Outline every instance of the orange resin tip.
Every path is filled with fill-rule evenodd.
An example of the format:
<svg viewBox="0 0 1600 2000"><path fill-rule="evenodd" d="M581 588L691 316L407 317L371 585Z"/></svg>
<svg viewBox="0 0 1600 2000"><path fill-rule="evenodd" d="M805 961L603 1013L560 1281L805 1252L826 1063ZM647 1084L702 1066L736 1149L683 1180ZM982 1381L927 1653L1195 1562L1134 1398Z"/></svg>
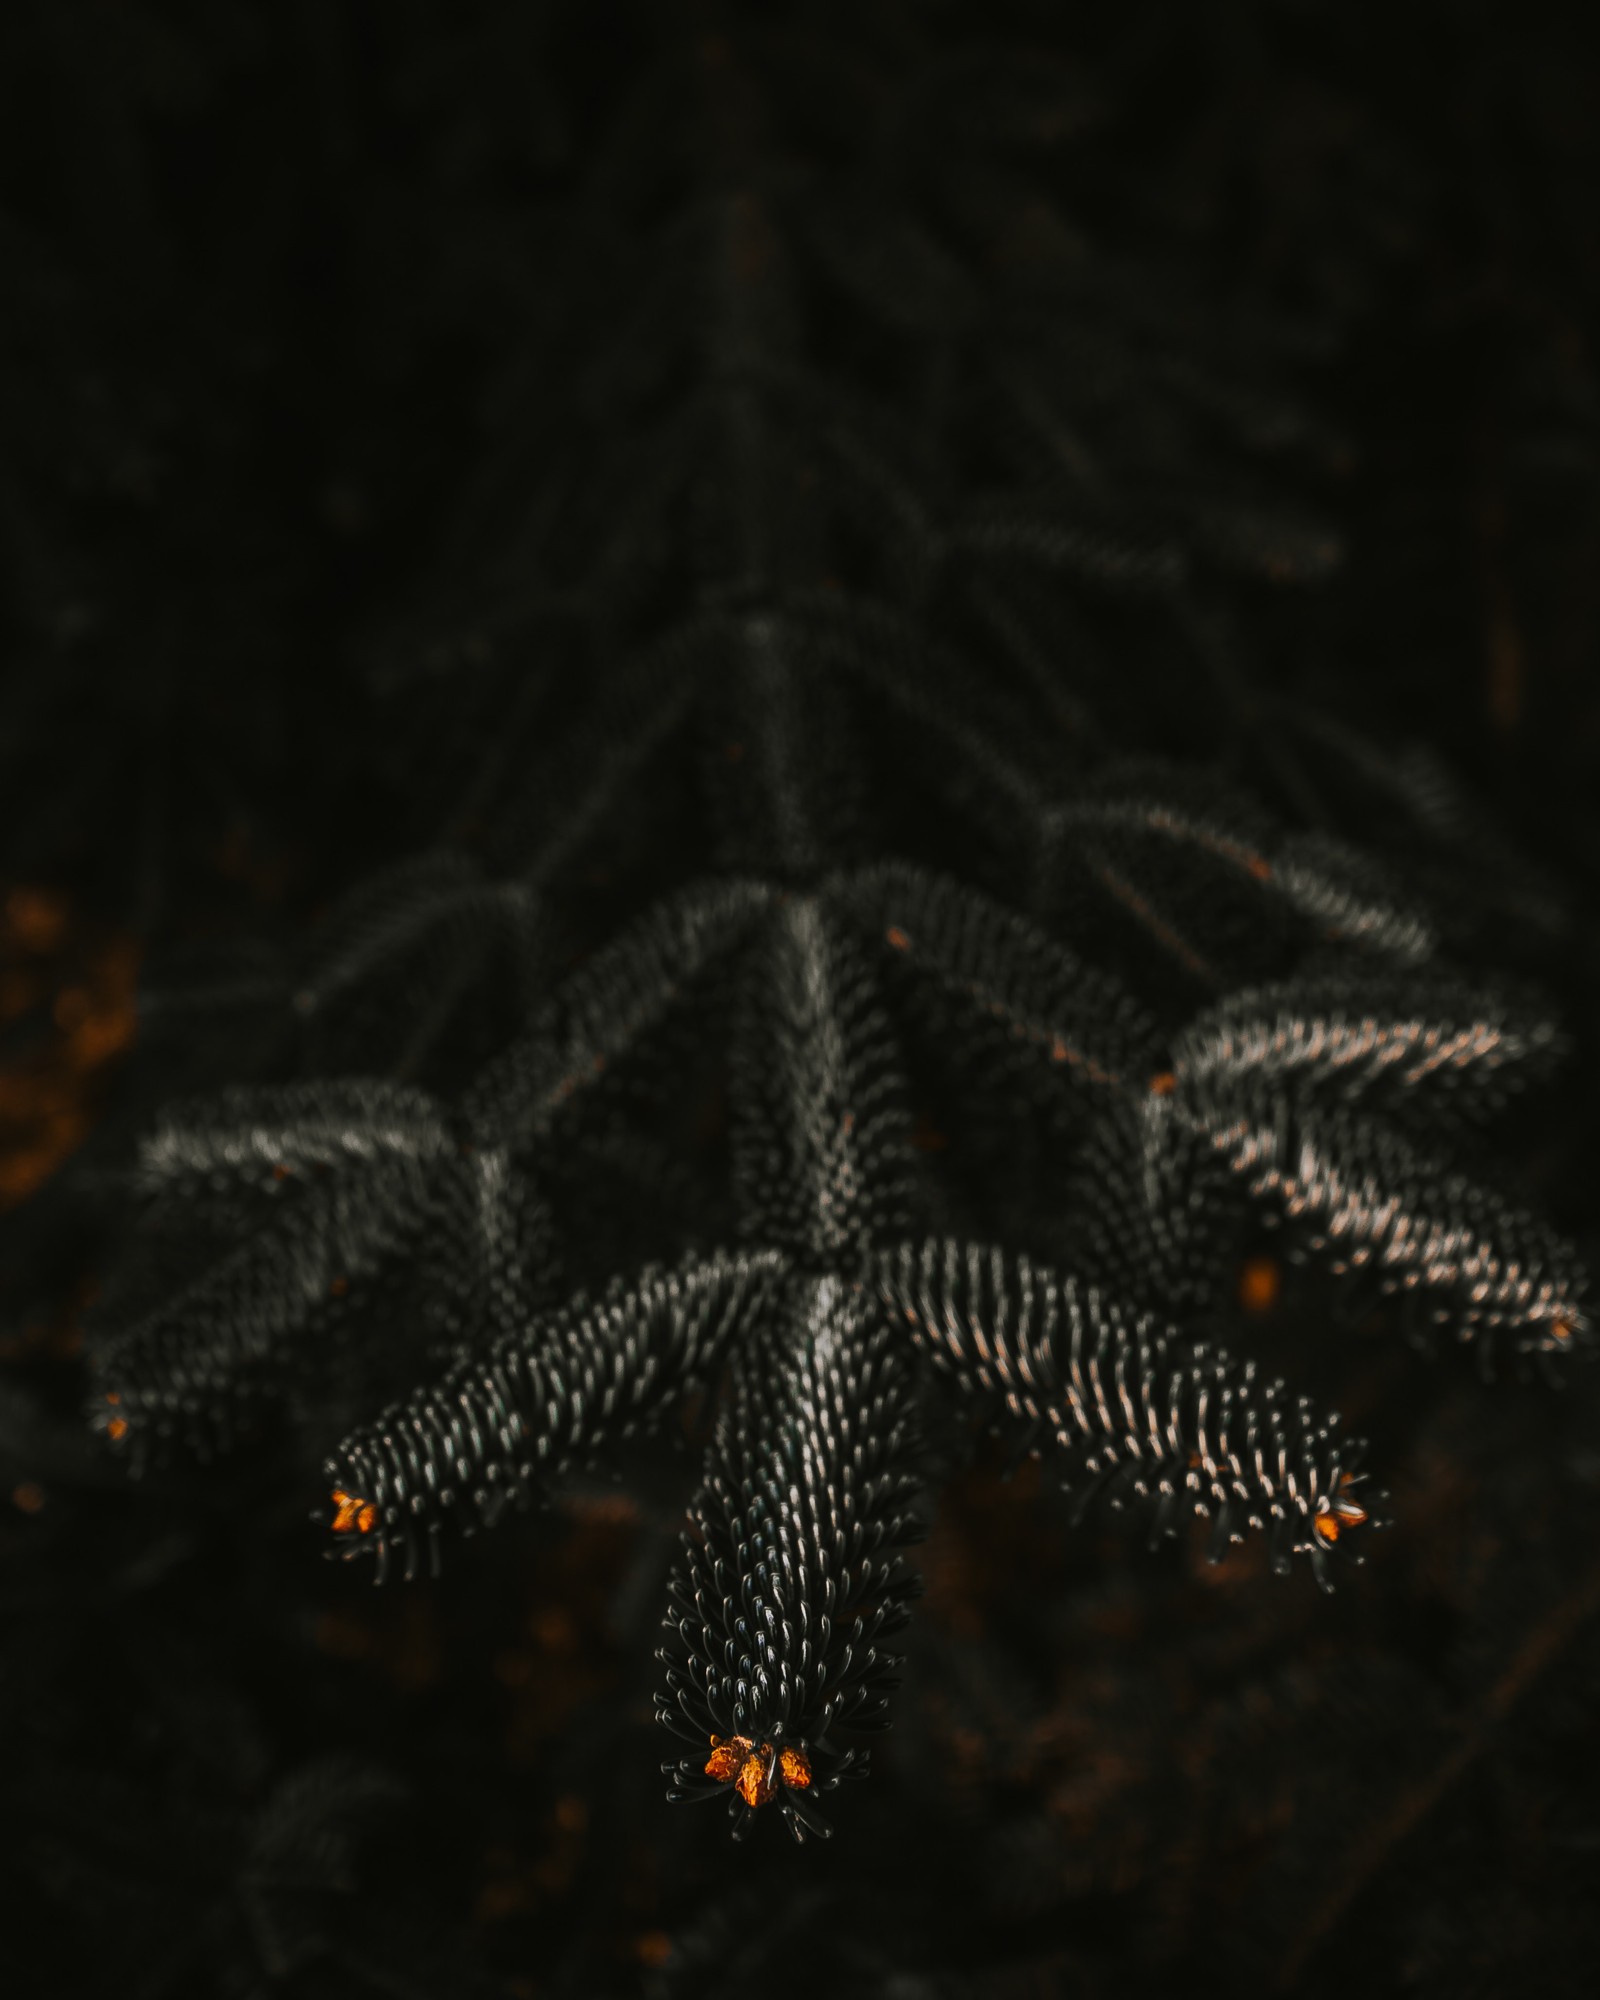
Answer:
<svg viewBox="0 0 1600 2000"><path fill-rule="evenodd" d="M334 1533L348 1533L353 1529L363 1535L371 1533L377 1522L377 1510L374 1504L336 1488L330 1496L336 1511L331 1527Z"/></svg>
<svg viewBox="0 0 1600 2000"><path fill-rule="evenodd" d="M1354 1500L1342 1495L1332 1503L1330 1510L1317 1515L1313 1522L1314 1532L1323 1543L1330 1547L1336 1544L1344 1530L1362 1525L1369 1519L1367 1510ZM1341 1489L1349 1482L1347 1474L1341 1481Z"/></svg>
<svg viewBox="0 0 1600 2000"><path fill-rule="evenodd" d="M897 926L890 926L885 934L886 940L891 947L902 952L909 950L911 943L909 935L902 929Z"/></svg>
<svg viewBox="0 0 1600 2000"><path fill-rule="evenodd" d="M748 1737L723 1738L712 1736L712 1753L704 1768L706 1775L722 1783L732 1782L745 1804L754 1810L770 1802L778 1794L779 1784L798 1791L808 1789L815 1783L807 1751L798 1746L786 1746L779 1750L770 1742L757 1743Z"/></svg>
<svg viewBox="0 0 1600 2000"><path fill-rule="evenodd" d="M59 942L66 928L67 914L65 903L44 892L17 887L6 896L4 907L6 924L15 942L24 948L38 952L48 952Z"/></svg>
<svg viewBox="0 0 1600 2000"><path fill-rule="evenodd" d="M1149 1086L1150 1094L1154 1096L1163 1097L1170 1095L1175 1091L1177 1084L1176 1074L1167 1070L1156 1074L1151 1078Z"/></svg>
<svg viewBox="0 0 1600 2000"><path fill-rule="evenodd" d="M754 1747L747 1739L740 1738L728 1739L712 1737L712 1753L705 1766L705 1774L721 1782L731 1782L739 1773L745 1759Z"/></svg>
<svg viewBox="0 0 1600 2000"><path fill-rule="evenodd" d="M113 1442L119 1442L127 1435L129 1428L128 1420L120 1415L111 1419L107 1426L107 1434Z"/></svg>
<svg viewBox="0 0 1600 2000"><path fill-rule="evenodd" d="M1277 1302L1281 1289L1281 1269L1276 1259L1264 1255L1247 1259L1240 1273L1238 1291L1239 1303L1245 1310L1256 1313L1267 1313Z"/></svg>
<svg viewBox="0 0 1600 2000"><path fill-rule="evenodd" d="M1572 1340L1574 1332L1573 1322L1565 1316L1558 1316L1550 1322L1548 1330L1549 1337L1557 1343L1567 1344Z"/></svg>
<svg viewBox="0 0 1600 2000"><path fill-rule="evenodd" d="M761 1750L752 1750L743 1763L737 1779L737 1790L748 1807L758 1808L769 1802L775 1791L772 1769L772 1756L770 1746L762 1746Z"/></svg>
<svg viewBox="0 0 1600 2000"><path fill-rule="evenodd" d="M1338 1496L1335 1500L1333 1510L1335 1516L1344 1526L1356 1526L1366 1522L1369 1518L1368 1511L1349 1494L1353 1476L1347 1473L1341 1476Z"/></svg>

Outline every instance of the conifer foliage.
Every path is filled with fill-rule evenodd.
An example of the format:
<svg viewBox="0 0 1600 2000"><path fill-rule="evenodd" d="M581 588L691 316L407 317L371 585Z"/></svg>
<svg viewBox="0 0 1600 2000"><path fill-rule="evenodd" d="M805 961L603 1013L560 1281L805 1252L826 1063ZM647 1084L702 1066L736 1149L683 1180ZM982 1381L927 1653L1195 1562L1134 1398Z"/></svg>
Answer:
<svg viewBox="0 0 1600 2000"><path fill-rule="evenodd" d="M964 1411L1042 1461L1080 1498L1135 1509L1154 1543L1204 1516L1216 1556L1251 1533L1329 1582L1379 1522L1365 1448L1325 1409L1217 1341L1219 1310L1245 1234L1267 1225L1349 1305L1398 1300L1411 1323L1550 1368L1592 1340L1579 1257L1492 1168L1492 1122L1561 1052L1540 1001L1457 958L1439 892L1297 812L1289 732L1252 722L1245 750L1261 793L1151 752L1231 755L1248 711L1220 606L1322 577L1337 540L1283 497L1313 483L1328 443L1274 383L1294 352L1283 326L1187 297L1173 272L1089 247L1063 197L1062 147L1093 108L1021 10L668 7L631 21L595 138L555 175L537 222L546 291L457 542L476 549L420 654L380 649L369 692L418 847L331 912L314 951L262 991L257 1072L167 1109L142 1142L125 1253L92 1324L93 1422L137 1463L232 1448L281 1423L328 1451L322 1517L332 1551L410 1576L596 1462L627 1471L635 1438L700 1410L704 1462L666 1597L658 1717L675 1738L668 1796L725 1800L736 1837L776 1817L798 1838L828 1833L891 1708L932 1481ZM573 59L553 9L550 66Z"/></svg>

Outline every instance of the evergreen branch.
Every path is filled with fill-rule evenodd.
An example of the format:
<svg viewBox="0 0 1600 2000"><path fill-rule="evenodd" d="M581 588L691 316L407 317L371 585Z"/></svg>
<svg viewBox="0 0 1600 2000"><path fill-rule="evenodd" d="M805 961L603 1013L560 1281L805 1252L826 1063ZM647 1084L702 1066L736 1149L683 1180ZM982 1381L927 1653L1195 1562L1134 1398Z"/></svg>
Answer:
<svg viewBox="0 0 1600 2000"><path fill-rule="evenodd" d="M101 1324L96 1333L94 1419L116 1444L126 1440L140 1458L148 1440L182 1436L203 1453L230 1440L235 1429L292 1384L295 1349L359 1282L375 1276L415 1239L429 1211L434 1171L449 1147L441 1120L422 1138L415 1134L307 1185L276 1207L270 1220L157 1307L127 1324Z"/></svg>
<svg viewBox="0 0 1600 2000"><path fill-rule="evenodd" d="M866 1766L864 1754L833 1742L834 1728L881 1729L901 1662L880 1645L905 1623L916 1581L899 1554L922 1530L908 1510L916 1489L911 1373L878 1308L857 1289L829 1276L793 1282L779 1320L741 1350L670 1591L659 1720L693 1747L692 1755L666 1767L674 1800L727 1795L736 1838L744 1837L760 1807L777 1803L795 1838L830 1832L814 1800Z"/></svg>
<svg viewBox="0 0 1600 2000"><path fill-rule="evenodd" d="M1236 1182L1205 1136L1180 1115L1171 1095L1172 1072L1157 1072L1145 1094L1118 1096L1102 1109L1078 1163L1066 1207L1076 1267L1116 1298L1184 1327L1203 1322L1219 1303L1219 1286L1244 1214Z"/></svg>
<svg viewBox="0 0 1600 2000"><path fill-rule="evenodd" d="M1149 1318L1130 1313L1092 1288L1002 1248L933 1240L885 1252L874 1264L875 1285L917 1347L1031 1450L1043 1442L1063 1455L1067 1483L1079 1487L1080 1510L1099 1494L1116 1504L1133 1497L1150 1511L1152 1547L1189 1512L1213 1519L1212 1560L1248 1529L1269 1530L1274 1568L1286 1571L1292 1554L1306 1553L1326 1586L1330 1552L1368 1513L1354 1497L1363 1449L1315 1417L1306 1399L1292 1405L1282 1382L1260 1384L1251 1367L1220 1353L1181 1348Z"/></svg>
<svg viewBox="0 0 1600 2000"><path fill-rule="evenodd" d="M1486 1111L1552 1067L1561 1047L1558 1030L1526 1001L1472 987L1447 973L1388 972L1334 971L1235 994L1197 1017L1173 1043L1173 1063L1184 1105L1251 1099L1262 1105L1287 1095L1302 1100L1372 1101L1391 1108L1420 1098L1433 1108L1463 1106Z"/></svg>
<svg viewBox="0 0 1600 2000"><path fill-rule="evenodd" d="M632 1281L616 1280L597 1301L582 1296L485 1344L467 1341L443 1375L348 1435L324 1467L332 1494L334 1554L375 1554L380 1582L398 1550L410 1579L425 1538L430 1566L437 1568L439 1537L448 1526L467 1533L494 1525L511 1505L527 1506L569 1469L589 1464L599 1453L660 1420L673 1403L712 1377L730 1340L742 1335L770 1301L784 1262L775 1252L713 1253L670 1268L649 1267Z"/></svg>
<svg viewBox="0 0 1600 2000"><path fill-rule="evenodd" d="M492 1060L464 1096L463 1113L467 1128L483 1144L525 1145L545 1130L573 1096L586 1088L664 1016L682 991L714 958L734 945L772 895L759 883L726 882L692 889L662 901L573 974L512 1045Z"/></svg>
<svg viewBox="0 0 1600 2000"><path fill-rule="evenodd" d="M947 878L891 862L845 879L839 892L845 905L869 920L912 973L932 979L978 1015L994 1021L1010 1040L1076 1079L1097 1086L1137 1086L1158 1068L1160 1046L1153 1026L1116 980L1043 936L1031 923Z"/></svg>
<svg viewBox="0 0 1600 2000"><path fill-rule="evenodd" d="M518 884L492 885L482 883L468 857L448 850L423 853L363 883L331 913L322 928L329 945L312 961L294 996L294 1011L307 1017L319 1014L351 989L390 972L423 942L457 953L464 939L507 923L519 930L535 920L538 911Z"/></svg>
<svg viewBox="0 0 1600 2000"><path fill-rule="evenodd" d="M1520 1351L1546 1356L1568 1352L1591 1337L1586 1274L1573 1249L1538 1217L1494 1190L1421 1150L1406 1135L1354 1110L1256 1102L1219 1093L1213 1100L1181 1104L1255 1200L1276 1210L1290 1227L1294 1241L1339 1276L1363 1275L1383 1293L1413 1297L1434 1323L1453 1326L1463 1339L1504 1330Z"/></svg>
<svg viewBox="0 0 1600 2000"><path fill-rule="evenodd" d="M897 1048L867 962L816 898L790 899L776 911L750 967L732 1051L733 1176L742 1229L749 1240L778 1245L833 1267L880 1235L904 1227L910 1211L910 1123Z"/></svg>
<svg viewBox="0 0 1600 2000"><path fill-rule="evenodd" d="M356 1166L388 1156L431 1161L447 1149L447 1127L437 1102L423 1091L372 1079L331 1079L323 1082L232 1089L166 1110L139 1148L139 1179L151 1193L175 1194L189 1184L264 1185L318 1170Z"/></svg>

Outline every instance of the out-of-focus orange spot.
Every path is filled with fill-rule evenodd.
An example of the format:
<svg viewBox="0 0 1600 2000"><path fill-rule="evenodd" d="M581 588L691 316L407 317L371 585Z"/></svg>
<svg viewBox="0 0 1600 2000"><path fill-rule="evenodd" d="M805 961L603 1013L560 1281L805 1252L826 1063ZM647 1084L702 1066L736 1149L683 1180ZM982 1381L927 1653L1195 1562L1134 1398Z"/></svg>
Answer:
<svg viewBox="0 0 1600 2000"><path fill-rule="evenodd" d="M42 985L37 975L26 971L9 971L0 975L0 1021L9 1021L22 1016L38 1003L42 996Z"/></svg>
<svg viewBox="0 0 1600 2000"><path fill-rule="evenodd" d="M1256 854L1250 854L1246 863L1248 873L1257 881L1269 880L1273 872L1272 864L1264 857Z"/></svg>
<svg viewBox="0 0 1600 2000"><path fill-rule="evenodd" d="M923 1114L918 1117L914 1125L910 1141L917 1150L925 1152L938 1152L946 1149L949 1143L947 1135L939 1129L927 1115Z"/></svg>
<svg viewBox="0 0 1600 2000"><path fill-rule="evenodd" d="M13 1503L21 1512L31 1515L39 1513L44 1507L46 1498L43 1488L35 1481L23 1481L14 1487L11 1497Z"/></svg>
<svg viewBox="0 0 1600 2000"><path fill-rule="evenodd" d="M330 1496L336 1511L330 1529L335 1533L347 1533L353 1530L363 1535L371 1533L377 1523L377 1510L374 1504L342 1490L336 1488Z"/></svg>
<svg viewBox="0 0 1600 2000"><path fill-rule="evenodd" d="M118 1416L111 1419L106 1427L108 1437L114 1442L120 1442L127 1434L129 1430L129 1424L126 1418Z"/></svg>
<svg viewBox="0 0 1600 2000"><path fill-rule="evenodd" d="M730 742L725 745L725 757L731 763L736 763L743 759L745 752L745 745L741 742Z"/></svg>
<svg viewBox="0 0 1600 2000"><path fill-rule="evenodd" d="M331 1296L339 1298L346 1296L349 1290L349 1281L346 1277L338 1276L331 1280L329 1288Z"/></svg>
<svg viewBox="0 0 1600 2000"><path fill-rule="evenodd" d="M555 1810L556 1824L563 1832L580 1833L586 1829L588 1822L588 1806L583 1797L577 1794L568 1794L558 1799Z"/></svg>
<svg viewBox="0 0 1600 2000"><path fill-rule="evenodd" d="M1564 1316L1559 1316L1550 1322L1548 1332L1551 1339L1559 1343L1570 1343L1574 1334L1574 1326L1572 1321Z"/></svg>
<svg viewBox="0 0 1600 2000"><path fill-rule="evenodd" d="M47 954L57 950L67 929L67 908L63 899L41 890L19 887L8 892L4 904L5 944L12 949L35 954Z"/></svg>
<svg viewBox="0 0 1600 2000"><path fill-rule="evenodd" d="M1282 1283L1281 1267L1275 1257L1259 1255L1247 1259L1240 1272L1238 1284L1238 1301L1245 1311L1258 1314L1270 1312L1279 1299Z"/></svg>
<svg viewBox="0 0 1600 2000"><path fill-rule="evenodd" d="M81 1142L91 1125L100 1066L131 1043L135 1033L136 951L129 939L94 934L74 923L66 901L35 889L13 888L0 905L0 1017L26 1016L54 991L48 1012L13 1062L0 1073L0 1207L30 1194Z"/></svg>
<svg viewBox="0 0 1600 2000"><path fill-rule="evenodd" d="M658 1930L642 1933L636 1942L635 1954L640 1963L653 1969L662 1967L671 1956L671 1940L667 1933Z"/></svg>
<svg viewBox="0 0 1600 2000"><path fill-rule="evenodd" d="M1495 545L1491 543L1486 599L1486 703L1491 723L1504 734L1516 730L1523 720L1528 675L1526 650L1511 593Z"/></svg>
<svg viewBox="0 0 1600 2000"><path fill-rule="evenodd" d="M1177 1088L1177 1079L1174 1072L1164 1071L1152 1076L1149 1086L1150 1094L1159 1097L1170 1096Z"/></svg>
<svg viewBox="0 0 1600 2000"><path fill-rule="evenodd" d="M578 1645L578 1630L570 1611L562 1604L544 1606L532 1620L534 1633L542 1649L548 1652L571 1652Z"/></svg>
<svg viewBox="0 0 1600 2000"><path fill-rule="evenodd" d="M373 1650L373 1632L360 1619L347 1612L325 1611L317 1617L314 1629L314 1641L318 1649L334 1657L352 1660L362 1658Z"/></svg>
<svg viewBox="0 0 1600 2000"><path fill-rule="evenodd" d="M82 1351L83 1335L80 1316L91 1302L93 1286L80 1284L46 1319L26 1324L18 1333L0 1338L0 1360L17 1361L36 1356L44 1356L57 1360L75 1357Z"/></svg>
<svg viewBox="0 0 1600 2000"><path fill-rule="evenodd" d="M212 852L213 864L221 878L245 885L259 900L270 903L279 900L286 890L290 871L283 858L263 855L253 843L250 830L243 822L234 821Z"/></svg>
<svg viewBox="0 0 1600 2000"><path fill-rule="evenodd" d="M131 1008L122 1012L102 1011L89 1013L80 1020L71 1033L72 1056L84 1070L96 1067L129 1045L134 1038L135 1022Z"/></svg>
<svg viewBox="0 0 1600 2000"><path fill-rule="evenodd" d="M633 1525L639 1520L639 1507L627 1495L618 1493L563 1495L560 1503L567 1513L581 1521L614 1525Z"/></svg>
<svg viewBox="0 0 1600 2000"><path fill-rule="evenodd" d="M911 941L909 936L904 930L897 926L890 926L885 933L887 943L897 951L904 952L910 949Z"/></svg>

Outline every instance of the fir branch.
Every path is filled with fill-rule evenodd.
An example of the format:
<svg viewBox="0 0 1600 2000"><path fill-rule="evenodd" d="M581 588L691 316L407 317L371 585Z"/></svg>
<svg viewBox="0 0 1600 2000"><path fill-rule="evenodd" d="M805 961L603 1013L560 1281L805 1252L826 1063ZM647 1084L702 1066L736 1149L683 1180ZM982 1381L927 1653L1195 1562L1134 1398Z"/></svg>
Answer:
<svg viewBox="0 0 1600 2000"><path fill-rule="evenodd" d="M464 1096L463 1117L480 1142L525 1145L544 1130L574 1096L588 1087L647 1030L656 1024L708 962L735 944L770 898L770 890L753 883L725 882L686 891L664 900L572 976L515 1042L495 1057Z"/></svg>
<svg viewBox="0 0 1600 2000"><path fill-rule="evenodd" d="M391 1155L431 1160L447 1149L447 1127L439 1105L424 1091L363 1077L289 1085L234 1088L164 1111L139 1147L139 1183L151 1194L177 1197L189 1183L264 1185L320 1170L355 1166Z"/></svg>
<svg viewBox="0 0 1600 2000"><path fill-rule="evenodd" d="M887 1232L904 1227L911 1209L909 1119L898 1054L867 963L816 898L792 899L776 911L749 972L731 1060L733 1180L743 1228L749 1240L784 1247L836 1269L843 1258Z"/></svg>
<svg viewBox="0 0 1600 2000"><path fill-rule="evenodd" d="M738 1839L761 1807L776 1802L796 1839L831 1831L814 1800L866 1766L865 1754L834 1743L833 1730L883 1728L900 1661L880 1645L905 1623L915 1583L899 1552L922 1533L909 1508L917 1487L911 1373L873 1302L831 1276L793 1283L777 1321L741 1350L670 1594L659 1719L693 1746L693 1755L666 1767L675 1799L727 1796Z"/></svg>
<svg viewBox="0 0 1600 2000"><path fill-rule="evenodd" d="M1320 1582L1329 1582L1329 1552L1369 1515L1355 1497L1364 1447L1337 1435L1304 1398L1292 1404L1284 1383L1258 1383L1252 1366L1203 1349L1181 1347L1148 1317L1128 1312L1093 1288L999 1247L933 1240L888 1251L875 1264L875 1284L919 1348L1027 1448L1059 1451L1066 1481L1080 1490L1080 1508L1100 1494L1115 1504L1134 1498L1150 1512L1152 1546L1191 1512L1213 1519L1212 1560L1248 1529L1269 1530L1274 1568L1287 1571L1292 1554L1307 1553Z"/></svg>
<svg viewBox="0 0 1600 2000"><path fill-rule="evenodd" d="M839 892L849 908L871 922L882 941L915 976L935 981L976 1016L990 1019L1016 1044L1062 1070L1071 1080L1099 1086L1136 1085L1156 1070L1161 1048L1153 1026L1115 979L1048 938L1036 926L949 879L898 864L888 864L853 875Z"/></svg>
<svg viewBox="0 0 1600 2000"><path fill-rule="evenodd" d="M579 1295L556 1313L535 1318L487 1344L465 1341L444 1375L349 1435L323 1468L333 1495L334 1554L375 1554L380 1582L398 1550L408 1578L416 1573L425 1540L430 1568L438 1565L438 1539L447 1526L466 1532L496 1524L509 1505L527 1506L564 1473L660 1420L673 1403L712 1375L730 1341L743 1334L768 1301L783 1264L775 1252L711 1253L670 1269L650 1267L632 1281L615 1281L597 1301Z"/></svg>

